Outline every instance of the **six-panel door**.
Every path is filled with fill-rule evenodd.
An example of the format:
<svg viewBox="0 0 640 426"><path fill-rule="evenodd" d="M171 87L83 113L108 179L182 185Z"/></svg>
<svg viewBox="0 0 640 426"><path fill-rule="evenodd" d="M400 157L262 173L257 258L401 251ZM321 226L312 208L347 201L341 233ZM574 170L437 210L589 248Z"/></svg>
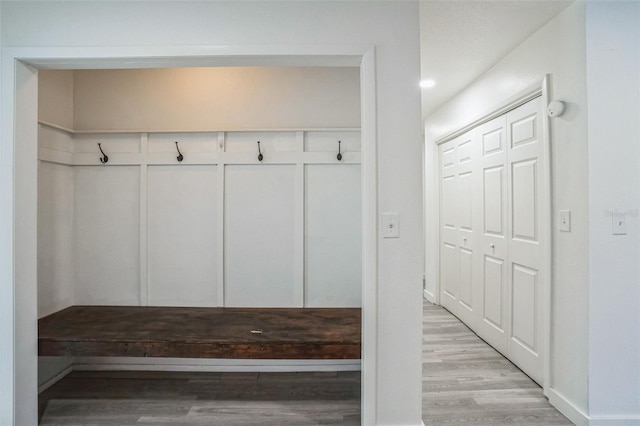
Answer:
<svg viewBox="0 0 640 426"><path fill-rule="evenodd" d="M540 241L540 213L542 180L541 165L543 155L540 117L541 99L537 98L508 113L478 126L470 131L440 146L441 174L441 277L441 303L499 351L509 358L536 381L541 382L543 367L541 355L542 333L540 270L544 253Z"/></svg>

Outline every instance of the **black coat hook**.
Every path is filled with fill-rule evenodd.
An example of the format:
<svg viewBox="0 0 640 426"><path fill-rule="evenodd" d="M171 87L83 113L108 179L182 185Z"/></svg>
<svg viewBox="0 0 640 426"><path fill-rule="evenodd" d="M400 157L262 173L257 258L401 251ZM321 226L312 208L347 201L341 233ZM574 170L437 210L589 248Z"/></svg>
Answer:
<svg viewBox="0 0 640 426"><path fill-rule="evenodd" d="M180 151L178 145L178 141L175 142L177 151L179 155L177 157L178 162L182 162L184 158L183 154Z"/></svg>
<svg viewBox="0 0 640 426"><path fill-rule="evenodd" d="M342 160L341 147L341 141L338 141L339 147L339 151L337 155L337 160L340 161Z"/></svg>
<svg viewBox="0 0 640 426"><path fill-rule="evenodd" d="M101 147L101 143L98 143L98 145L99 149L102 154L102 157L100 157L100 162L104 164L108 162L109 161L109 157L105 154Z"/></svg>
<svg viewBox="0 0 640 426"><path fill-rule="evenodd" d="M260 145L260 141L257 141L258 147L258 153L259 151L258 159L261 163L262 162L264 157L262 153L261 152Z"/></svg>

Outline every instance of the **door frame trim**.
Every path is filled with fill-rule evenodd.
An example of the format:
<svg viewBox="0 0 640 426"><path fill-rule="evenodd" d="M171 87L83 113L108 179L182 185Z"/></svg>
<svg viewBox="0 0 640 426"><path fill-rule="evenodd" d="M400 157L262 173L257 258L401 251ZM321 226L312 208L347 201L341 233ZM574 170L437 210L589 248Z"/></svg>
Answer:
<svg viewBox="0 0 640 426"><path fill-rule="evenodd" d="M37 239L35 214L37 205L37 69L146 68L231 65L276 66L324 65L329 66L358 66L360 70L362 163L362 269L362 357L361 412L363 424L375 424L377 420L378 392L378 238L377 151L378 147L377 74L376 46L366 44L318 45L158 46L80 47L10 47L2 49L1 72L2 99L0 121L0 255L0 340L8 343L0 352L0 391L6 391L6 398L0 399L0 423L35 423L37 396L37 311ZM26 83L26 88L16 85L22 77Z"/></svg>

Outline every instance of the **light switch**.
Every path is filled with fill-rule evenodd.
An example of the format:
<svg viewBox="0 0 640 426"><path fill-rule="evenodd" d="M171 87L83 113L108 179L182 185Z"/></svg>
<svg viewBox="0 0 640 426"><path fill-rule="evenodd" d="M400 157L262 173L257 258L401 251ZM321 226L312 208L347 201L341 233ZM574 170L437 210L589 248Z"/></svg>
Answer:
<svg viewBox="0 0 640 426"><path fill-rule="evenodd" d="M627 231L626 230L626 214L622 213L614 213L612 216L612 235L626 235Z"/></svg>
<svg viewBox="0 0 640 426"><path fill-rule="evenodd" d="M383 238L399 238L399 217L398 213L382 213L382 222L383 230L382 228Z"/></svg>
<svg viewBox="0 0 640 426"><path fill-rule="evenodd" d="M571 230L571 211L569 210L561 210L560 209L558 218L559 222L559 230L565 232L570 232Z"/></svg>

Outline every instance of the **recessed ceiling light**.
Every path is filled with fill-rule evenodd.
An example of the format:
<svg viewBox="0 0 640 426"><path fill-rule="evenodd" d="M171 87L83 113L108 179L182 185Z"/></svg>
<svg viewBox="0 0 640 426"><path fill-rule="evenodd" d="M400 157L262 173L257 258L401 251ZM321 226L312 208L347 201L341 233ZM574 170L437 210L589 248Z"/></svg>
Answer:
<svg viewBox="0 0 640 426"><path fill-rule="evenodd" d="M435 86L436 84L437 83L433 80L429 79L425 79L420 82L420 87L423 88L431 88Z"/></svg>

